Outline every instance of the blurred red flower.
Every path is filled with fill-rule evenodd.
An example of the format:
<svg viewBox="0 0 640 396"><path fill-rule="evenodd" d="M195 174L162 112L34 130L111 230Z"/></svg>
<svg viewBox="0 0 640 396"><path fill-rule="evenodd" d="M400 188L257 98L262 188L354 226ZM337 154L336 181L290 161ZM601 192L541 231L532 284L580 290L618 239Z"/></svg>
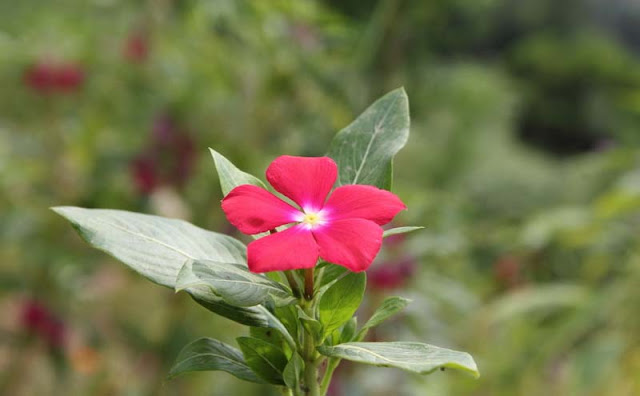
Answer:
<svg viewBox="0 0 640 396"><path fill-rule="evenodd" d="M29 333L38 336L44 340L50 347L58 349L63 348L66 342L66 329L63 322L43 304L35 300L28 300L22 305L21 314L21 322L24 329Z"/></svg>

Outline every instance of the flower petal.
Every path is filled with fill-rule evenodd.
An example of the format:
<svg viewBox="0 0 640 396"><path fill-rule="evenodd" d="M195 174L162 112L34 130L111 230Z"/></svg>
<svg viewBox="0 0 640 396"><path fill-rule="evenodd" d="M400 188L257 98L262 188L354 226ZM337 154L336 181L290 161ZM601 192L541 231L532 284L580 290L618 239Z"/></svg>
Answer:
<svg viewBox="0 0 640 396"><path fill-rule="evenodd" d="M306 157L280 156L271 163L266 172L267 180L276 190L294 201L306 211L319 211L322 207L326 198L337 178L337 164L329 157Z"/></svg>
<svg viewBox="0 0 640 396"><path fill-rule="evenodd" d="M331 219L361 218L370 220L380 225L383 225L391 221L396 214L402 210L406 209L406 205L394 194L388 191L377 188L373 186L363 185L345 185L335 189L325 204L325 213Z"/></svg>
<svg viewBox="0 0 640 396"><path fill-rule="evenodd" d="M248 246L248 266L250 271L258 273L272 271L279 271L314 267L318 259L318 246L310 231L304 227L300 226L293 226L281 232L275 233L252 242Z"/></svg>
<svg viewBox="0 0 640 396"><path fill-rule="evenodd" d="M297 221L301 215L300 211L264 189L253 185L240 185L229 192L229 193L222 201L221 206L228 220L232 224L245 234L256 234L262 232L268 231L278 226Z"/></svg>
<svg viewBox="0 0 640 396"><path fill-rule="evenodd" d="M341 265L355 272L366 270L374 260L381 247L383 231L381 227L372 221L363 219L345 219L330 222L324 226L312 229L312 232L318 244L320 257L325 260L335 264Z"/></svg>

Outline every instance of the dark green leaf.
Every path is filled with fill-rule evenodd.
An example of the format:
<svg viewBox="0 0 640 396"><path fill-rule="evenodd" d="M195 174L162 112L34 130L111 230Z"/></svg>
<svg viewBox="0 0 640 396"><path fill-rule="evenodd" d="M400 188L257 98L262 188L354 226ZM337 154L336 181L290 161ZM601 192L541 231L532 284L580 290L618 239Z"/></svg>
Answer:
<svg viewBox="0 0 640 396"><path fill-rule="evenodd" d="M272 344L281 349L283 345L283 338L280 332L275 330L271 328L259 327L250 327L250 333L251 337L263 340Z"/></svg>
<svg viewBox="0 0 640 396"><path fill-rule="evenodd" d="M265 383L261 379L256 376L246 364L240 351L232 347L214 339L206 338L201 338L194 341L183 348L170 371L169 376L171 378L186 372L199 371L225 371L241 379L252 382L259 383Z"/></svg>
<svg viewBox="0 0 640 396"><path fill-rule="evenodd" d="M339 170L338 185L355 184L369 184L385 189L390 189L391 185L392 161L394 156L408 141L410 121L408 99L404 89L400 88L393 91L380 98L368 108L354 121L336 135L330 146L328 155L336 161Z"/></svg>
<svg viewBox="0 0 640 396"><path fill-rule="evenodd" d="M383 301L381 305L364 325L361 329L357 337L358 340L361 340L369 329L378 325L397 313L401 311L409 304L410 300L400 297L388 297Z"/></svg>
<svg viewBox="0 0 640 396"><path fill-rule="evenodd" d="M320 298L318 309L318 317L324 328L324 334L327 335L341 326L352 317L361 303L366 285L366 274L362 272L357 273L351 272L339 280L327 289L327 290Z"/></svg>
<svg viewBox="0 0 640 396"><path fill-rule="evenodd" d="M385 367L393 367L421 374L428 374L440 368L447 368L461 370L470 374L477 378L479 374L475 361L468 353L451 350L421 343L409 342L354 342L331 346L324 346L318 347L318 351L325 356L335 357L362 363Z"/></svg>
<svg viewBox="0 0 640 396"><path fill-rule="evenodd" d="M178 291L197 286L208 286L218 295L231 305L242 307L254 306L265 302L269 294L274 297L274 301L279 305L286 305L295 302L289 291L280 284L271 280L264 276L252 273L243 267L209 260L190 260L184 265L177 278L175 290Z"/></svg>
<svg viewBox="0 0 640 396"><path fill-rule="evenodd" d="M338 343L343 343L347 342L352 341L356 333L357 325L357 317L353 317L348 321L346 322L342 329L340 336L340 342Z"/></svg>
<svg viewBox="0 0 640 396"><path fill-rule="evenodd" d="M296 306L298 313L298 318L300 322L303 326L307 332L313 336L315 340L320 340L322 336L322 331L323 327L321 323L317 320L311 317L304 312L300 306Z"/></svg>
<svg viewBox="0 0 640 396"><path fill-rule="evenodd" d="M262 181L252 175L249 174L240 170L221 154L210 148L211 153L217 170L222 191L225 196L234 188L240 185L246 184L250 184L265 188L266 188Z"/></svg>
<svg viewBox="0 0 640 396"><path fill-rule="evenodd" d="M208 310L219 315L244 325L260 327L272 327L272 321L268 314L268 312L263 306L245 307L238 307L230 305L220 298L212 294L206 301L192 296L196 302Z"/></svg>
<svg viewBox="0 0 640 396"><path fill-rule="evenodd" d="M287 364L287 357L281 349L268 342L256 338L248 337L240 337L236 339L242 351L247 365L261 378L270 383L280 385L284 385L283 374L284 369Z"/></svg>

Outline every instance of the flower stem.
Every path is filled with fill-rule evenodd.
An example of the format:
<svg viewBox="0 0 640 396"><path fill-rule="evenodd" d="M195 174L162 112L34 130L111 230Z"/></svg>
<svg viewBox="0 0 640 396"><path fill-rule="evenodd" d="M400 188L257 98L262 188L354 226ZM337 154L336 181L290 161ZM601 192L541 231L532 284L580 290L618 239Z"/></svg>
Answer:
<svg viewBox="0 0 640 396"><path fill-rule="evenodd" d="M305 271L304 272L304 281L305 279L304 286L305 298L309 301L313 300L314 290L314 267L303 270Z"/></svg>
<svg viewBox="0 0 640 396"><path fill-rule="evenodd" d="M334 371L340 363L340 359L334 358L330 358L327 363L327 366L321 383L320 388L321 395L325 395L327 393Z"/></svg>
<svg viewBox="0 0 640 396"><path fill-rule="evenodd" d="M300 290L297 282L292 272L293 271L288 270L283 272L287 280L292 291L293 296L297 298L301 296Z"/></svg>
<svg viewBox="0 0 640 396"><path fill-rule="evenodd" d="M303 375L304 385L303 389L305 396L321 396L318 380L318 369L319 361L318 357L319 355L316 349L314 335L306 331L304 333L303 357L305 361L305 366ZM304 304L304 309L307 314L312 314L312 304ZM311 276L313 276L313 269L311 269Z"/></svg>

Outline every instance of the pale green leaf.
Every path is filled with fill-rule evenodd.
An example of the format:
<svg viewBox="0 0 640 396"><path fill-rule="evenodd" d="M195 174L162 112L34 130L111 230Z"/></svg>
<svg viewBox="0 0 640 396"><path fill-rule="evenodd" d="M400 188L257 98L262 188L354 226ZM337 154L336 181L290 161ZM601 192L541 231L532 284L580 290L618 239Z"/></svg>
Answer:
<svg viewBox="0 0 640 396"><path fill-rule="evenodd" d="M420 226L408 226L404 227L398 227L389 229L384 231L383 236L385 238L394 235L407 233L422 229L424 229L424 227Z"/></svg>
<svg viewBox="0 0 640 396"><path fill-rule="evenodd" d="M178 276L175 289L179 291L196 286L209 286L215 294L219 295L229 304L241 307L248 307L264 303L270 294L279 305L286 305L295 301L288 290L279 283L273 281L264 276L252 273L240 266L208 260L189 260L183 267Z"/></svg>
<svg viewBox="0 0 640 396"><path fill-rule="evenodd" d="M323 355L377 366L398 368L408 371L421 374L428 374L440 368L445 368L461 370L470 374L477 378L479 374L476 364L472 357L467 353L415 342L353 342L330 346L322 346L317 349Z"/></svg>
<svg viewBox="0 0 640 396"><path fill-rule="evenodd" d="M410 300L401 297L397 297L389 297L384 300L381 305L374 313L368 321L364 324L356 338L361 340L370 328L377 326L392 316L401 311L407 306Z"/></svg>
<svg viewBox="0 0 640 396"><path fill-rule="evenodd" d="M216 151L210 148L210 151L212 155L219 178L221 189L224 196L225 196L234 188L240 185L249 184L261 187L266 188L262 181L252 175L240 170L226 158Z"/></svg>
<svg viewBox="0 0 640 396"><path fill-rule="evenodd" d="M337 185L358 184L365 184L372 185L385 189L390 189L391 185L392 161L394 156L408 141L410 123L408 98L403 88L392 91L376 101L348 126L339 132L332 141L327 155L334 159L338 165L339 173Z"/></svg>
<svg viewBox="0 0 640 396"><path fill-rule="evenodd" d="M201 338L194 341L183 348L170 371L169 376L171 378L186 372L201 371L224 371L244 380L257 383L264 383L264 381L257 377L245 362L241 352L237 349L211 338Z"/></svg>

